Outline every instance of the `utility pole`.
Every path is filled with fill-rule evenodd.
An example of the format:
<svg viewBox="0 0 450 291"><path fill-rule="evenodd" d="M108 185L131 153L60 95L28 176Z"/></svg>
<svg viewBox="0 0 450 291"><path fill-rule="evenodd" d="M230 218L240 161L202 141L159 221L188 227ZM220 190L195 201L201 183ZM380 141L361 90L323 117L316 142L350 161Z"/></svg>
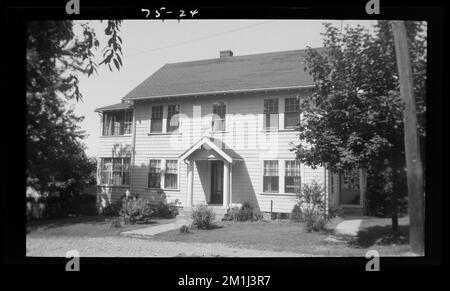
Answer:
<svg viewBox="0 0 450 291"><path fill-rule="evenodd" d="M416 104L414 96L413 83L413 79L406 30L404 21L391 21L391 25L393 33L399 76L400 94L405 106L403 111L404 129L405 152L407 171L408 201L408 210L410 222L409 239L411 252L418 255L424 255L424 226L425 219L424 215L425 209L425 196L423 184L423 172L417 126Z"/></svg>

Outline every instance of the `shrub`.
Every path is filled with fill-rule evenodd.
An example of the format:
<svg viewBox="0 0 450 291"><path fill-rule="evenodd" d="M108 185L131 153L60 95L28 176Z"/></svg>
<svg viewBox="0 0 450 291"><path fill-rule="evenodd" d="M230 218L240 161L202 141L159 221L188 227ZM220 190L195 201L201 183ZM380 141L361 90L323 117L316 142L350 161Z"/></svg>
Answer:
<svg viewBox="0 0 450 291"><path fill-rule="evenodd" d="M326 223L326 221L322 213L316 212L318 211L312 211L311 209L307 209L309 210L304 211L304 218L305 226L304 230L307 232L319 231L323 230Z"/></svg>
<svg viewBox="0 0 450 291"><path fill-rule="evenodd" d="M103 208L101 214L107 216L118 216L120 213L121 208L122 210L122 200L117 200L115 201L107 204L106 207Z"/></svg>
<svg viewBox="0 0 450 291"><path fill-rule="evenodd" d="M305 223L305 231L309 232L314 231L318 231L322 230L326 222L324 215L325 214L324 187L319 184L314 180L308 184L303 184L301 192L297 194L299 200L298 205L301 211L302 215L301 214L302 219Z"/></svg>
<svg viewBox="0 0 450 291"><path fill-rule="evenodd" d="M200 205L192 209L192 213L191 211L192 224L195 226L200 229L208 229L212 226L215 219L215 214L213 210L205 205Z"/></svg>
<svg viewBox="0 0 450 291"><path fill-rule="evenodd" d="M122 200L122 207L119 212L120 216L124 218L125 222L130 223L147 222L152 215L154 211L149 201L145 199L139 198L138 199L132 198L126 198Z"/></svg>
<svg viewBox="0 0 450 291"><path fill-rule="evenodd" d="M178 204L178 200L174 200L176 201L172 203L167 203L166 201L158 203L158 205L156 206L154 215L158 217L169 218L173 218L177 216L179 214L177 204Z"/></svg>
<svg viewBox="0 0 450 291"><path fill-rule="evenodd" d="M303 217L302 210L299 204L295 204L293 208L290 215L290 220L294 222L301 222L303 221Z"/></svg>
<svg viewBox="0 0 450 291"><path fill-rule="evenodd" d="M259 209L255 209L250 203L251 202L244 202L239 209L235 208L231 209L228 209L228 210L223 219L223 220L228 221L254 221L261 220L263 219L263 215L261 211Z"/></svg>
<svg viewBox="0 0 450 291"><path fill-rule="evenodd" d="M335 207L330 207L328 213L330 219L332 218L339 217L343 217L345 216L343 208L339 206L340 207L333 206Z"/></svg>
<svg viewBox="0 0 450 291"><path fill-rule="evenodd" d="M119 219L113 219L111 222L111 228L120 228L122 227L121 223Z"/></svg>
<svg viewBox="0 0 450 291"><path fill-rule="evenodd" d="M186 234L189 233L189 229L188 226L184 225L183 224L180 228L180 233Z"/></svg>

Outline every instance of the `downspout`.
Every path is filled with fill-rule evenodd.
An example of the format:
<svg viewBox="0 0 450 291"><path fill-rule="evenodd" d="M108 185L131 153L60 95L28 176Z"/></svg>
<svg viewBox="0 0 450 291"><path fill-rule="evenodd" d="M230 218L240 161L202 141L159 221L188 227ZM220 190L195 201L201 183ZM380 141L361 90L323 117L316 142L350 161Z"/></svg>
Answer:
<svg viewBox="0 0 450 291"><path fill-rule="evenodd" d="M131 101L132 108L133 112L133 123L132 138L131 155L132 153L131 162L130 168L131 166L130 173L130 191L132 195L133 193L133 170L135 162L135 149L136 129L136 123L135 112L134 101Z"/></svg>

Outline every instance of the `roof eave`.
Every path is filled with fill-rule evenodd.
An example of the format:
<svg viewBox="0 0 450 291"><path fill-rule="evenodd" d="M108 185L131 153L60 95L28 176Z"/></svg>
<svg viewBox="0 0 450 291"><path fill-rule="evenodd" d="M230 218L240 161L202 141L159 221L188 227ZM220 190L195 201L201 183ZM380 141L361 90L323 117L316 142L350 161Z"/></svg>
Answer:
<svg viewBox="0 0 450 291"><path fill-rule="evenodd" d="M178 94L164 95L152 96L138 97L124 98L121 100L134 100L151 99L162 98L179 97L202 96L222 94L235 93L243 93L254 92L269 91L290 90L312 88L316 85L312 84L310 85L289 86L281 87L258 88L248 89L242 89L230 90L216 91L202 92L190 93Z"/></svg>

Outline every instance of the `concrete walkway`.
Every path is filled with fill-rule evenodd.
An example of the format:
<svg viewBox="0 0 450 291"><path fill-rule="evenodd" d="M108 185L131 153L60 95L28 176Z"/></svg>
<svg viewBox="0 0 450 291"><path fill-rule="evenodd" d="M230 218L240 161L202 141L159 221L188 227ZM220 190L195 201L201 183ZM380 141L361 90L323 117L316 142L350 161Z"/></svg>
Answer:
<svg viewBox="0 0 450 291"><path fill-rule="evenodd" d="M362 219L354 219L350 220L346 220L338 224L335 229L336 234L343 235L345 235L356 236L359 230L360 224L361 226Z"/></svg>
<svg viewBox="0 0 450 291"><path fill-rule="evenodd" d="M177 217L176 221L175 222L163 224L155 226L150 226L145 228L137 229L123 232L119 233L123 236L132 237L143 237L152 236L161 233L180 228L183 225L188 225L190 221L190 220L184 217Z"/></svg>

